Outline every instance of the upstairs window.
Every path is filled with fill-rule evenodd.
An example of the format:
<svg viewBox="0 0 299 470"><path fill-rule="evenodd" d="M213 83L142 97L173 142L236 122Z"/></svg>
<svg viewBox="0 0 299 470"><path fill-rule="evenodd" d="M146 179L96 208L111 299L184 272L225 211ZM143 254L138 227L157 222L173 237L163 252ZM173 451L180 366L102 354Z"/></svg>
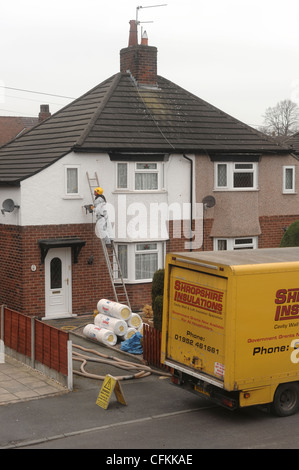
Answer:
<svg viewBox="0 0 299 470"><path fill-rule="evenodd" d="M126 163L117 163L117 188L122 189L127 189L128 187L128 164Z"/></svg>
<svg viewBox="0 0 299 470"><path fill-rule="evenodd" d="M157 163L136 163L135 170L135 190L158 190L158 174Z"/></svg>
<svg viewBox="0 0 299 470"><path fill-rule="evenodd" d="M116 167L116 186L118 190L139 191L155 191L163 189L163 175L164 167L162 162L117 162Z"/></svg>
<svg viewBox="0 0 299 470"><path fill-rule="evenodd" d="M79 194L79 167L77 166L71 165L73 166L66 166L65 169L65 195L71 197L80 195Z"/></svg>
<svg viewBox="0 0 299 470"><path fill-rule="evenodd" d="M257 189L257 163L252 163L222 162L215 162L215 190L252 190Z"/></svg>
<svg viewBox="0 0 299 470"><path fill-rule="evenodd" d="M284 194L288 194L295 193L295 166L284 166L283 169L283 192Z"/></svg>

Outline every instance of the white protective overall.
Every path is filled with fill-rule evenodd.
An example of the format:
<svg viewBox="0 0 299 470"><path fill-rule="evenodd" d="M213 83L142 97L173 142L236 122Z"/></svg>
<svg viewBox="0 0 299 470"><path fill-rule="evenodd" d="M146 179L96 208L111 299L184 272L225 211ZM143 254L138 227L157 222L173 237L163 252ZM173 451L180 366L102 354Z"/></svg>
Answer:
<svg viewBox="0 0 299 470"><path fill-rule="evenodd" d="M111 224L109 220L108 214L106 206L106 201L105 197L100 195L95 199L94 204L94 212L96 216L96 221L95 232L97 237L103 239L105 243L109 245L113 239L113 232Z"/></svg>

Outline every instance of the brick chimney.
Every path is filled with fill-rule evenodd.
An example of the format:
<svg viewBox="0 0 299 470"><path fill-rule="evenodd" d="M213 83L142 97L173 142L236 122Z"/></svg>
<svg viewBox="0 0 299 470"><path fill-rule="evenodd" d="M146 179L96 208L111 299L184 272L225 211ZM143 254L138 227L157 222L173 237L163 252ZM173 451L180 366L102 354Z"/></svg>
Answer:
<svg viewBox="0 0 299 470"><path fill-rule="evenodd" d="M157 86L157 48L152 46L148 46L148 40L146 32L142 35L141 45L138 44L137 24L135 20L130 20L130 30L128 47L120 50L120 72L125 73L130 72L138 84Z"/></svg>
<svg viewBox="0 0 299 470"><path fill-rule="evenodd" d="M51 114L49 110L49 105L47 104L45 105L40 105L40 112L38 118L38 122L41 122L51 116Z"/></svg>

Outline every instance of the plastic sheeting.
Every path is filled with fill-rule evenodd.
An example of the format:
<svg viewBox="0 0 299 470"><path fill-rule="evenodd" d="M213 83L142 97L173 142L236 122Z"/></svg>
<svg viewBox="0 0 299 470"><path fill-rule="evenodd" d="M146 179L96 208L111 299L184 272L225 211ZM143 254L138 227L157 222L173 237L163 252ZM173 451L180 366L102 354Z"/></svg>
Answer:
<svg viewBox="0 0 299 470"><path fill-rule="evenodd" d="M121 345L121 350L132 354L142 354L143 352L142 339L142 335L138 332L136 332L132 337L127 340L122 342Z"/></svg>

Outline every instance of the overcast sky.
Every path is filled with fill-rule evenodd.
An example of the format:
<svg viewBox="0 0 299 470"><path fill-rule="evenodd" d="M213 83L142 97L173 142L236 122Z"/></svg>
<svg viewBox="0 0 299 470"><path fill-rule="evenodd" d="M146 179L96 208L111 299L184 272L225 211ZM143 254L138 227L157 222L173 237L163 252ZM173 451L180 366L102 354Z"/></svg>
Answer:
<svg viewBox="0 0 299 470"><path fill-rule="evenodd" d="M147 31L150 45L158 47L158 73L236 118L252 126L261 126L266 108L274 106L281 100L290 99L299 105L299 0L165 0L166 6L139 9L139 19L142 23L141 27ZM72 100L38 93L42 92L65 97L76 98L119 71L119 50L128 45L129 21L136 18L136 6L162 5L164 1L136 0L0 0L0 115L38 116L40 104L50 104L50 111L54 113ZM40 92L34 93L12 90L11 88Z"/></svg>

